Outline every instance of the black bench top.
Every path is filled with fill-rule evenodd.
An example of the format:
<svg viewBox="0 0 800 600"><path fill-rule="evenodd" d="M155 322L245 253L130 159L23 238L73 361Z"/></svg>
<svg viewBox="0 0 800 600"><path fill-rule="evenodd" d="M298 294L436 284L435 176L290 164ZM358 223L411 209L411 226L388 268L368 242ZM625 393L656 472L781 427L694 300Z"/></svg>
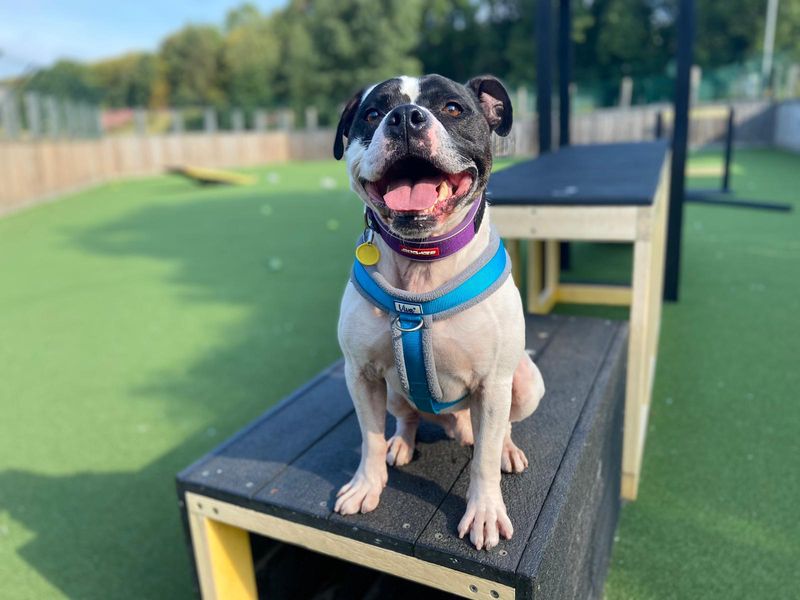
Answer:
<svg viewBox="0 0 800 600"><path fill-rule="evenodd" d="M493 205L651 205L658 186L661 171L668 149L666 141L660 141L569 146L507 168L492 175L487 188L487 197Z"/></svg>
<svg viewBox="0 0 800 600"><path fill-rule="evenodd" d="M351 478L358 464L361 438L354 410L346 388L342 362L335 364L217 449L178 475L179 494L191 491L389 549L512 586L519 584L518 569L526 571L519 575L529 582L531 569L541 561L544 543L530 541L548 535L561 507L559 498L568 493L572 481L570 452L579 457L588 443L582 438L580 420L593 419L602 406L620 405L628 324L623 322L561 316L527 317L527 346L546 379L547 393L538 410L526 420L513 426L513 438L529 457L530 467L520 475L503 475L503 493L516 533L490 552L475 550L468 541L457 538L456 527L464 511L472 450L447 439L439 427L423 422L420 428L415 459L406 467L389 469L389 481L378 508L369 514L343 517L332 512L336 491ZM594 472L586 478L589 487L599 488ZM612 504L618 497L618 483L611 483ZM386 431L394 431L391 416ZM581 497L592 490L577 490ZM546 502L557 507L547 511Z"/></svg>

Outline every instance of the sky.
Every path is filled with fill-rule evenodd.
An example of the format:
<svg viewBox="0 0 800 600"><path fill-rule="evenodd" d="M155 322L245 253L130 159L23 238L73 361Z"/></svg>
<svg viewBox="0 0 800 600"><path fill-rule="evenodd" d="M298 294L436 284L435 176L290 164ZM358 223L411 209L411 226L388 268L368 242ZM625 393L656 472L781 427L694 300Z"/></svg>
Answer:
<svg viewBox="0 0 800 600"><path fill-rule="evenodd" d="M0 0L0 79L21 74L48 65L61 58L68 58L90 61L114 56L133 50L154 50L165 36L188 23L209 23L221 25L228 10L241 4L244 0L94 0ZM285 4L286 0L252 0L266 14Z"/></svg>

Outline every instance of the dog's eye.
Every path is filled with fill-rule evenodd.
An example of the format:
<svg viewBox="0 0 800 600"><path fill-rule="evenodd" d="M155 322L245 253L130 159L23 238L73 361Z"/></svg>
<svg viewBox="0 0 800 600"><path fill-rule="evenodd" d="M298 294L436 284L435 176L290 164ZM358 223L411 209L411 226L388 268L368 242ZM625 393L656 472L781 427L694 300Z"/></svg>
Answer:
<svg viewBox="0 0 800 600"><path fill-rule="evenodd" d="M380 115L379 111L375 109L370 109L365 115L365 120L369 123L373 123L379 119Z"/></svg>
<svg viewBox="0 0 800 600"><path fill-rule="evenodd" d="M442 111L453 117L457 117L463 113L463 109L458 103L454 102L448 102Z"/></svg>

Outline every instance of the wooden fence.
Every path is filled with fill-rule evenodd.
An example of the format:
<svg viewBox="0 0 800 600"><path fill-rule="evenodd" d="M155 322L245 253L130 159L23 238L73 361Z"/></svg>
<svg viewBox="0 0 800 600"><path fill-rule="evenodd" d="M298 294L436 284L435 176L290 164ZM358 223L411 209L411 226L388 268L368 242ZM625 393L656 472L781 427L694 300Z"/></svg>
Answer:
<svg viewBox="0 0 800 600"><path fill-rule="evenodd" d="M572 115L570 131L571 144L607 143L655 139L657 116L661 113L664 126L664 135L670 137L673 117L671 104L656 104L636 107L598 109L588 113ZM738 145L766 145L772 143L774 124L774 105L764 101L734 102L735 120L735 138ZM692 149L723 142L726 132L729 104L715 104L697 106L692 109L689 132L689 144ZM538 152L537 134L538 122L534 115L523 115L515 120L511 135L506 138L496 138L495 143L495 154L502 156L535 156ZM553 118L552 128L554 148L559 144L559 130L557 117Z"/></svg>
<svg viewBox="0 0 800 600"><path fill-rule="evenodd" d="M286 161L330 158L334 132L330 129L268 132L236 131L209 133L176 133L154 136L107 137L94 139L8 141L0 142L0 214L88 186L124 177L160 174L170 166L189 164L206 167L249 166ZM653 139L657 112L662 111L668 135L671 119L668 106L653 106L606 109L573 116L571 129L572 143L581 144ZM773 138L774 105L762 102L736 104L736 143L770 144ZM524 114L516 120L511 136L495 139L495 151L500 156L533 156L538 153L536 117ZM696 147L723 139L727 112L724 106L694 108L690 129L690 144ZM554 121L553 131L557 138L558 126Z"/></svg>
<svg viewBox="0 0 800 600"><path fill-rule="evenodd" d="M0 143L0 214L67 192L119 178L159 174L171 166L190 164L211 167L246 166L323 156L323 152L314 146L324 138L328 147L332 145L333 132L316 131L312 134L279 132L255 133L250 132L148 136L110 137L93 140L50 140Z"/></svg>

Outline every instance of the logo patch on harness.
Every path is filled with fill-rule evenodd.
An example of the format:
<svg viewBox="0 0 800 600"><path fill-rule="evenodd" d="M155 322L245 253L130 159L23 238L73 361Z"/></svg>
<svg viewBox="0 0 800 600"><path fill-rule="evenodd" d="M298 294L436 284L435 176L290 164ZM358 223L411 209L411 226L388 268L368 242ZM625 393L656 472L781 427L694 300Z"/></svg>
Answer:
<svg viewBox="0 0 800 600"><path fill-rule="evenodd" d="M398 313L407 314L423 314L422 306L420 304L399 302L400 301L394 301L395 309Z"/></svg>
<svg viewBox="0 0 800 600"><path fill-rule="evenodd" d="M410 256L423 257L427 258L432 257L436 257L440 255L440 249L438 246L429 248L414 248L403 245L400 245L400 250L402 253Z"/></svg>

